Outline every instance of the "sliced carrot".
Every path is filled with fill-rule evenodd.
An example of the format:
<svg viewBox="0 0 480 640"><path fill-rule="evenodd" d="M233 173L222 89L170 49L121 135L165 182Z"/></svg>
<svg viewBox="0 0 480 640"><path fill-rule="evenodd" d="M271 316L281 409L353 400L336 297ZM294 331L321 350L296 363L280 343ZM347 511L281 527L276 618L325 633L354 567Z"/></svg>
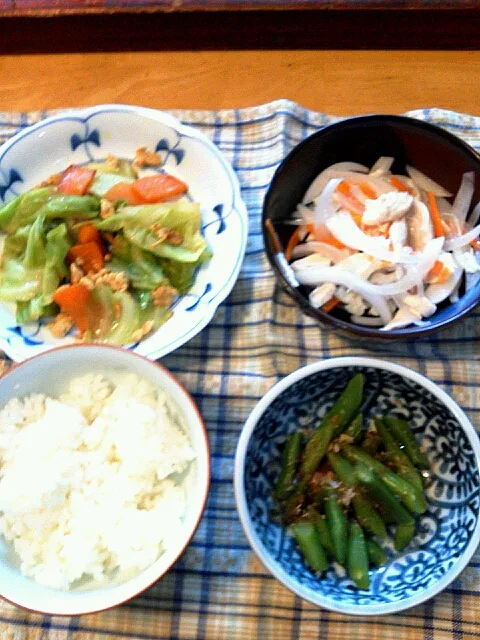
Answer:
<svg viewBox="0 0 480 640"><path fill-rule="evenodd" d="M377 193L370 184L366 183L367 182L363 182L358 184L358 186L367 198L372 199L376 199L377 197Z"/></svg>
<svg viewBox="0 0 480 640"><path fill-rule="evenodd" d="M330 233L326 227L320 227L316 229L313 223L307 223L306 226L307 231L314 236L316 241L322 242L330 245L340 249L344 249L345 245L339 241Z"/></svg>
<svg viewBox="0 0 480 640"><path fill-rule="evenodd" d="M354 217L358 225L359 220L363 214L365 208L364 206L353 193L350 184L344 180L340 182L336 189L337 192L342 195L344 199L342 204Z"/></svg>
<svg viewBox="0 0 480 640"><path fill-rule="evenodd" d="M347 197L351 197L351 190L350 186L348 182L344 180L343 180L336 186L336 191Z"/></svg>
<svg viewBox="0 0 480 640"><path fill-rule="evenodd" d="M68 195L84 195L87 191L95 175L95 170L77 165L70 165L64 172L57 187L57 190Z"/></svg>
<svg viewBox="0 0 480 640"><path fill-rule="evenodd" d="M470 246L472 246L475 250L479 250L480 252L480 241L477 237L477 239L475 239L470 242Z"/></svg>
<svg viewBox="0 0 480 640"><path fill-rule="evenodd" d="M389 181L397 190L398 191L410 193L412 195L413 195L413 191L408 186L395 176L390 176Z"/></svg>
<svg viewBox="0 0 480 640"><path fill-rule="evenodd" d="M87 273L100 271L104 265L104 259L102 249L97 242L88 242L83 244L79 244L72 246L67 255L67 260L70 262L74 262L75 260L79 260L83 271Z"/></svg>
<svg viewBox="0 0 480 640"><path fill-rule="evenodd" d="M77 234L78 244L86 244L91 242L95 242L99 247L101 251L103 256L106 256L107 250L100 231L91 223L85 223L80 226Z"/></svg>
<svg viewBox="0 0 480 640"><path fill-rule="evenodd" d="M83 284L78 283L76 284L64 285L57 289L53 296L53 300L58 304L62 311L69 315L75 323L81 332L85 332L89 328L88 313L88 306L91 295L90 290Z"/></svg>
<svg viewBox="0 0 480 640"><path fill-rule="evenodd" d="M155 203L167 201L172 198L186 192L188 187L184 182L169 174L163 173L159 173L154 175L144 177L137 180L132 184L132 188L139 198L146 203Z"/></svg>
<svg viewBox="0 0 480 640"><path fill-rule="evenodd" d="M334 309L341 302L340 299L335 296L333 296L320 308L326 313L328 313Z"/></svg>
<svg viewBox="0 0 480 640"><path fill-rule="evenodd" d="M428 199L430 216L432 221L434 232L435 237L441 237L445 235L442 222L438 208L436 198L433 192L428 191Z"/></svg>
<svg viewBox="0 0 480 640"><path fill-rule="evenodd" d="M144 201L137 194L132 187L132 183L124 182L119 182L114 185L105 193L104 197L110 201L113 202L117 200L124 200L133 205L144 204Z"/></svg>
<svg viewBox="0 0 480 640"><path fill-rule="evenodd" d="M294 231L289 240L287 246L285 250L285 256L288 262L289 261L290 261L292 257L292 253L294 248L299 244L300 238L299 232L299 228L297 227Z"/></svg>
<svg viewBox="0 0 480 640"><path fill-rule="evenodd" d="M80 226L78 230L78 244L84 244L90 242L97 242L99 245L102 241L102 237L100 231L91 223L85 223Z"/></svg>
<svg viewBox="0 0 480 640"><path fill-rule="evenodd" d="M345 245L334 237L326 227L316 228L314 232L315 238L316 240L340 249L344 249Z"/></svg>

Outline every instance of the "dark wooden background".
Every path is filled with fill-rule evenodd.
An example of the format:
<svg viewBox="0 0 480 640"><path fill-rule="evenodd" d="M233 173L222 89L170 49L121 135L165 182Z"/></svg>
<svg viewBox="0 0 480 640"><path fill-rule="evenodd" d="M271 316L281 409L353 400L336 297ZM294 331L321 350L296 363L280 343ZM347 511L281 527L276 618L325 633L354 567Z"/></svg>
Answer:
<svg viewBox="0 0 480 640"><path fill-rule="evenodd" d="M0 17L0 53L33 53L91 51L110 51L254 49L399 49L468 50L478 49L480 42L480 19L478 10L350 10L324 11L305 10L299 11L220 12L144 13L129 13L43 17Z"/></svg>

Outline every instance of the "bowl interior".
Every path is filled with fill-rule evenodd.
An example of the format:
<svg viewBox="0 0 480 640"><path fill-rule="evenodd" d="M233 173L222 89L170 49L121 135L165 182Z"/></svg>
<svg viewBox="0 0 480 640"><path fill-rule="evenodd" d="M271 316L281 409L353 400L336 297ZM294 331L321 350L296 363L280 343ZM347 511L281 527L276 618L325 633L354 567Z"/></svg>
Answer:
<svg viewBox="0 0 480 640"><path fill-rule="evenodd" d="M459 569L464 555L479 531L479 498L478 443L477 452L459 420L433 393L416 382L395 372L368 366L346 366L317 371L300 379L282 391L266 408L260 416L249 441L245 456L244 487L249 522L259 546L260 556L287 585L302 596L322 606L348 613L378 613L400 609L417 603L427 594L433 595L450 581ZM428 510L418 519L416 536L403 554L396 553L391 545L384 546L388 557L386 566L370 571L371 585L368 591L358 590L348 578L338 576L332 567L321 579L306 568L290 535L275 521L272 494L280 468L281 447L287 435L299 428L314 428L345 387L349 379L357 372L365 373L364 415L367 420L377 415L391 415L408 418L413 429L426 451L431 467L427 488Z"/></svg>
<svg viewBox="0 0 480 640"><path fill-rule="evenodd" d="M381 156L391 156L396 159L392 167L392 173L405 174L405 165L412 165L455 194L459 187L463 173L472 171L476 174L475 189L472 206L480 200L480 158L474 150L450 133L428 123L401 116L378 115L353 118L330 125L314 134L298 145L286 158L277 170L265 199L263 217L273 221L284 248L294 227L282 224L285 219L290 218L313 180L322 170L335 163L343 161L352 161L371 166ZM461 296L459 302L440 305L436 313L428 319L423 327L411 327L385 332L351 323L348 318L335 311L329 314L313 309L308 303L308 291L303 287L294 288L289 284L274 257L275 251L269 236L265 234L267 253L281 283L287 291L298 303L304 311L316 319L361 336L373 336L386 340L392 337L401 337L441 328L460 315L468 312L478 304L480 293L480 283Z"/></svg>
<svg viewBox="0 0 480 640"><path fill-rule="evenodd" d="M180 410L192 445L196 452L196 460L185 480L187 484L188 498L182 533L175 548L168 549L151 565L140 574L125 580L120 580L114 576L106 584L98 585L92 582L81 582L69 591L47 588L20 573L18 558L12 551L11 547L0 535L0 593L4 598L28 609L49 613L74 615L108 608L126 600L141 592L165 573L183 551L195 529L203 511L209 483L209 455L208 444L202 420L191 398L167 370L144 358L120 349L102 346L83 345L56 349L26 361L12 371L0 381L0 408L12 397L20 397L33 393L43 393L53 397L64 391L71 378L95 372L121 376L123 372L133 372L155 385L164 389Z"/></svg>

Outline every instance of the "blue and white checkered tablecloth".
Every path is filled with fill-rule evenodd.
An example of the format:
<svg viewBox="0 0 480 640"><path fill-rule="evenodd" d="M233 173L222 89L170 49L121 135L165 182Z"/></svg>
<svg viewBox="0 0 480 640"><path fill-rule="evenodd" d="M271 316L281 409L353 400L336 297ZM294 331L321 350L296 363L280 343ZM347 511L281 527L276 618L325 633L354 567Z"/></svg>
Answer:
<svg viewBox="0 0 480 640"><path fill-rule="evenodd" d="M162 361L193 395L208 426L212 456L212 484L205 514L190 546L168 575L135 600L107 612L73 618L50 617L24 612L4 602L0 602L0 640L92 640L126 638L151 640L261 640L314 639L399 640L403 639L456 640L480 637L480 556L478 552L461 576L436 598L404 613L378 618L352 618L322 610L300 600L269 575L250 550L236 514L233 491L233 459L239 433L246 418L262 395L283 376L309 362L334 356L368 354L393 360L423 373L447 391L463 407L475 426L480 425L480 313L474 313L458 325L424 340L391 345L357 344L320 329L311 319L300 313L279 289L264 254L260 224L263 196L274 171L287 152L308 134L337 118L308 110L286 100L246 109L217 111L173 111L174 116L208 134L232 164L238 176L251 221L246 255L237 284L205 330ZM409 115L438 124L480 150L480 118L439 109L414 110ZM51 112L0 113L0 142Z"/></svg>

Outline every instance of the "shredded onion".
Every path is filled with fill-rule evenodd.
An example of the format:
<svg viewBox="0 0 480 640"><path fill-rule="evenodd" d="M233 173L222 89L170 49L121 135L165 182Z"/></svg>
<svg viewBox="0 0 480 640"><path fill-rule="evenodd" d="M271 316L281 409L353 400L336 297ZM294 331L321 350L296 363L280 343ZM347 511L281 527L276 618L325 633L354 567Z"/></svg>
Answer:
<svg viewBox="0 0 480 640"><path fill-rule="evenodd" d="M330 179L334 177L340 177L336 174L347 172L356 172L366 174L370 171L365 165L353 162L340 162L330 166L321 172L312 182L306 192L303 198L303 203L309 203L319 196Z"/></svg>
<svg viewBox="0 0 480 640"><path fill-rule="evenodd" d="M310 268L296 272L297 280L302 284L313 286L317 286L321 283L332 283L344 286L358 293L372 306L376 309L384 324L388 323L392 317L387 302L383 296L377 293L378 286L370 284L354 274L338 267L319 267L318 269L314 268Z"/></svg>
<svg viewBox="0 0 480 640"><path fill-rule="evenodd" d="M410 191L413 196L420 199L421 193L419 188L411 178L405 175L401 174L393 174L389 177L395 178L405 185Z"/></svg>
<svg viewBox="0 0 480 640"><path fill-rule="evenodd" d="M314 217L314 225L316 230L320 230L325 227L327 219L333 215L337 211L337 206L332 201L332 196L342 179L330 179L315 204Z"/></svg>
<svg viewBox="0 0 480 640"><path fill-rule="evenodd" d="M388 249L389 241L384 238L369 236L362 231L348 213L343 212L335 215L328 219L326 223L327 228L338 241L353 249L361 251L380 260L396 263L418 263L419 259L417 256L391 251Z"/></svg>
<svg viewBox="0 0 480 640"><path fill-rule="evenodd" d="M326 243L314 241L311 241L306 243L297 245L293 250L291 258L296 259L304 257L313 253L317 253L320 255L330 259L334 263L338 262L346 258L350 253L348 250L340 249Z"/></svg>
<svg viewBox="0 0 480 640"><path fill-rule="evenodd" d="M297 211L301 216L303 220L304 224L313 223L314 219L314 210L309 207L305 205L300 203L297 207Z"/></svg>
<svg viewBox="0 0 480 640"><path fill-rule="evenodd" d="M428 243L420 256L420 262L415 265L411 265L407 270L405 275L395 282L378 285L370 285L375 287L378 294L389 296L395 296L406 292L417 285L419 280L423 280L427 273L432 268L442 249L444 238L440 237L432 240Z"/></svg>
<svg viewBox="0 0 480 640"><path fill-rule="evenodd" d="M330 282L350 288L358 292L368 301L366 294L379 298L396 296L407 292L416 285L419 279L423 278L432 267L441 251L444 239L440 237L430 241L421 255L419 263L410 267L404 276L395 282L378 285L367 282L358 276L339 267L330 267L310 268L298 271L297 276L300 283L315 286L322 282Z"/></svg>
<svg viewBox="0 0 480 640"><path fill-rule="evenodd" d="M370 170L370 175L384 175L390 172L391 167L394 161L394 157L382 156L373 164Z"/></svg>
<svg viewBox="0 0 480 640"><path fill-rule="evenodd" d="M308 256L295 260L289 264L294 271L302 270L305 268L312 268L322 266L330 266L331 260L328 258L324 257L317 253L313 253Z"/></svg>
<svg viewBox="0 0 480 640"><path fill-rule="evenodd" d="M388 331L394 329L403 328L411 324L423 324L418 318L405 307L400 307L395 314L392 320L386 325L379 330L384 331Z"/></svg>
<svg viewBox="0 0 480 640"><path fill-rule="evenodd" d="M466 220L471 204L474 192L474 172L467 172L463 174L461 183L451 209L451 214L455 216L459 222L463 222Z"/></svg>
<svg viewBox="0 0 480 640"><path fill-rule="evenodd" d="M355 199L360 202L358 216L362 217L368 191L363 185L368 185L378 196L396 191L391 171L395 158L382 155L370 169L355 162L340 162L327 167L312 181L296 211L300 225L313 224L316 232L305 237L313 239L293 247L293 267L298 283L313 287L321 295L316 302L321 302L327 293L337 287L335 295L342 300L341 291L347 291L351 299L359 302L358 308L346 306L352 322L365 326L380 327L384 330L403 327L413 324L420 326L424 324L422 317L429 317L439 303L449 298L453 301L458 300L458 292L466 271L466 286L477 286L480 281L480 271L469 275L474 270L469 261L460 261L446 282L427 284L425 278L441 255L442 250L453 256L465 251L465 247L480 236L480 202L470 211L475 191L473 172L465 172L455 197L441 185L414 167L406 165L406 175L397 176L414 196L415 205L403 222L407 234L404 240L400 229L391 224L388 238L381 234L367 234L351 212L352 201L343 199L337 188L342 181L346 181ZM341 262L350 256L385 262L394 269L396 280L376 284L363 276L358 265L349 270ZM427 191L435 195L445 228L450 230L445 236L434 238L432 220L426 204ZM361 314L368 304L373 317ZM336 248L333 238L344 248ZM470 247L468 254L475 255ZM311 255L320 258L307 258Z"/></svg>
<svg viewBox="0 0 480 640"><path fill-rule="evenodd" d="M471 227L472 225L472 227L476 225L480 217L480 200L475 207L470 215L468 222Z"/></svg>
<svg viewBox="0 0 480 640"><path fill-rule="evenodd" d="M480 225L477 225L464 234L456 237L450 238L445 242L444 249L446 251L452 251L460 248L469 244L473 240L477 239L480 234Z"/></svg>
<svg viewBox="0 0 480 640"><path fill-rule="evenodd" d="M353 172L336 172L339 174L331 177L338 177L353 184L365 184L369 186L379 195L383 193L387 193L393 191L394 189L385 179L378 176L374 176L369 174L361 174Z"/></svg>
<svg viewBox="0 0 480 640"><path fill-rule="evenodd" d="M424 174L417 169L409 165L406 165L406 170L408 174L419 188L423 189L426 191L430 191L434 193L434 195L444 197L450 197L453 195L440 185Z"/></svg>
<svg viewBox="0 0 480 640"><path fill-rule="evenodd" d="M446 198L440 197L436 197L436 200L439 213L448 215L451 214L452 210L452 205Z"/></svg>
<svg viewBox="0 0 480 640"><path fill-rule="evenodd" d="M428 285L425 290L425 295L432 303L437 305L448 297L452 295L459 283L464 270L460 267L456 267L446 282L442 283L436 283Z"/></svg>
<svg viewBox="0 0 480 640"><path fill-rule="evenodd" d="M353 184L367 184L378 194L390 192L393 190L393 187L385 182L381 177L355 172L329 170L324 176L322 181L315 190L316 194L312 196L309 192L310 187L303 199L303 204L308 204L317 198L325 187L328 182L332 179L338 179L347 181Z"/></svg>

